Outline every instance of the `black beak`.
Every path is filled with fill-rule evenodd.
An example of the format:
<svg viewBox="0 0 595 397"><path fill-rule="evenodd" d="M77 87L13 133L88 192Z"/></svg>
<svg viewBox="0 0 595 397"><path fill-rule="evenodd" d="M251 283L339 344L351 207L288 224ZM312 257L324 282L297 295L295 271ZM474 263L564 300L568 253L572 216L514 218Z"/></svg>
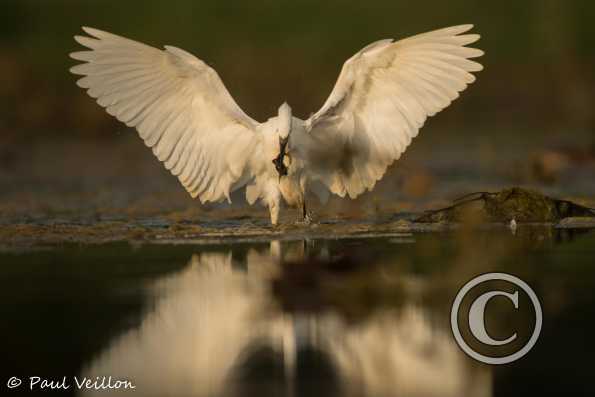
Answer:
<svg viewBox="0 0 595 397"><path fill-rule="evenodd" d="M288 141L288 137L286 138L279 138L280 150L279 155L274 159L272 161L279 175L279 180L282 176L286 176L288 172L287 168L283 162L283 160L286 154L286 148Z"/></svg>

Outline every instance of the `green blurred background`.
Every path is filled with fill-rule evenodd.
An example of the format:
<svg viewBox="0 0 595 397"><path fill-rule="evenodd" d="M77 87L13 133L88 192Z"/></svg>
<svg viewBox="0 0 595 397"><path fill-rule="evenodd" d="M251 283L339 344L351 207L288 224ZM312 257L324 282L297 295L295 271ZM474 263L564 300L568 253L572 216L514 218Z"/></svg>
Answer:
<svg viewBox="0 0 595 397"><path fill-rule="evenodd" d="M179 0L173 1L69 0L3 0L2 10L0 68L0 94L7 106L2 106L2 134L37 136L41 127L47 133L86 134L98 132L98 124L108 119L74 84L75 78L66 72L73 63L66 55L77 47L72 38L85 25L101 28L157 46L171 44L189 50L216 68L241 106L260 121L272 116L281 102L286 99L300 116L306 116L318 108L330 91L343 61L371 41L388 37L397 38L454 24L473 23L483 38L478 45L487 52L482 61L486 67L478 82L445 117L487 124L514 123L547 130L558 128L594 129L595 123L593 108L595 57L595 3L588 0L533 0L492 2L467 0L419 1L382 0L378 1L255 1Z"/></svg>
<svg viewBox="0 0 595 397"><path fill-rule="evenodd" d="M319 108L331 90L343 62L366 44L384 37L398 38L456 24L473 23L483 39L476 45L487 53L480 61L486 66L476 81L453 106L428 123L398 167L408 172L386 189L407 191L407 183L413 181L412 197L426 197L431 193L441 195L443 191L428 188L446 179L437 172L447 165L454 167L453 173L475 179L456 185L456 191L498 187L511 184L547 185L554 193L595 197L595 188L587 182L595 175L595 113L593 107L595 92L595 2L587 0L534 0L489 2L468 0L428 1L371 0L367 1L255 1L179 0L175 1L69 0L3 0L0 35L0 187L6 192L47 186L43 193L61 193L56 185L84 191L85 179L103 175L84 161L112 163L138 156L137 169L122 165L110 176L132 171L142 182L144 165L156 163L138 141L128 141L133 134L110 117L75 85L76 78L67 71L74 63L67 55L78 48L71 36L81 33L81 25L97 27L156 46L171 44L190 51L214 67L240 106L260 122L274 115L279 104L287 100L297 116L305 117ZM145 171L163 181L172 177L155 166ZM174 187L170 182L145 181L154 184L152 193ZM18 198L0 194L0 203ZM421 174L421 183L407 176ZM113 181L109 176L92 185ZM31 150L31 143L41 142L38 149ZM54 163L61 164L57 170L49 171ZM78 157L69 163L62 159Z"/></svg>

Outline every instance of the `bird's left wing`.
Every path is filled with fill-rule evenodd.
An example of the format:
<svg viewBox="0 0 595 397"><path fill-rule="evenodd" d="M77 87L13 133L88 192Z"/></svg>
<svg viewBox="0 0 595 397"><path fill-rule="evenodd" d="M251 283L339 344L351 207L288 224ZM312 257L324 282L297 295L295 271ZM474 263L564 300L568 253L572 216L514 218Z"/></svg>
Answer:
<svg viewBox="0 0 595 397"><path fill-rule="evenodd" d="M90 28L83 28L89 36L75 36L76 41L91 50L71 53L71 58L85 62L70 69L72 73L85 76L76 82L82 88L112 115L130 127L135 127L145 143L172 174L176 175L188 192L203 202L229 199L230 192L246 183L252 178L255 158L254 153L261 140L257 128L259 124L244 113L234 101L215 71L202 61L185 51L175 47L167 46L162 50L106 32Z"/></svg>
<svg viewBox="0 0 595 397"><path fill-rule="evenodd" d="M428 116L432 116L446 107L476 78L470 73L483 69L480 64L469 59L483 55L481 50L465 47L479 39L478 34L462 34L471 29L473 25L461 25L422 34L395 42L391 39L379 41L369 45L345 62L335 87L323 107L306 121L306 129L310 131L309 144L302 149L309 164L311 178L325 184L330 191L341 196L348 194L352 199L366 190L371 190L392 162L399 158L423 125Z"/></svg>

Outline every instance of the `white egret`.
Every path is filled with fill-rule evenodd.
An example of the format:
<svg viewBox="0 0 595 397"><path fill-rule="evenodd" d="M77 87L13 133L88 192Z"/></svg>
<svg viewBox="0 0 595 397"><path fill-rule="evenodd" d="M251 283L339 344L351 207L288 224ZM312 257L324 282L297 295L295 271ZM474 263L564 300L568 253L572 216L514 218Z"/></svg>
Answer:
<svg viewBox="0 0 595 397"><path fill-rule="evenodd" d="M230 192L245 186L247 202L254 204L258 199L269 208L272 224L277 225L281 200L302 210L304 220L309 221L305 200L306 192L314 192L324 204L330 193L353 198L374 187L389 165L399 158L428 118L448 106L476 78L470 73L482 70L482 65L470 59L483 55L482 50L466 47L480 39L478 34L466 34L474 25L460 25L417 35L398 41L387 39L372 43L347 60L330 95L320 110L306 120L293 117L291 109L285 102L278 110L278 115L263 123L252 120L234 101L216 72L201 60L179 48L167 46L162 50L93 28L82 28L89 36L75 36L75 40L90 50L72 53L71 58L85 62L70 69L72 73L85 76L76 82L109 113L130 127L135 127L145 143L172 174L176 176L193 198L198 197L202 203L230 200Z"/></svg>

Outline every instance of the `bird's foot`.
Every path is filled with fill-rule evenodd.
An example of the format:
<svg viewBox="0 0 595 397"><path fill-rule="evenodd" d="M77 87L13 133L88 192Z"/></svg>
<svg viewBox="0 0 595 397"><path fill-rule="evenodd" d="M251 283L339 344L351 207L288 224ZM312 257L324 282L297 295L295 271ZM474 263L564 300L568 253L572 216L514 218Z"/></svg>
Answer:
<svg viewBox="0 0 595 397"><path fill-rule="evenodd" d="M308 226L312 224L313 222L313 215L311 212L307 212L305 216L298 218L295 223L297 225L301 225Z"/></svg>
<svg viewBox="0 0 595 397"><path fill-rule="evenodd" d="M306 225L310 225L312 222L312 217L310 213L307 213L304 218L303 221L304 224Z"/></svg>

